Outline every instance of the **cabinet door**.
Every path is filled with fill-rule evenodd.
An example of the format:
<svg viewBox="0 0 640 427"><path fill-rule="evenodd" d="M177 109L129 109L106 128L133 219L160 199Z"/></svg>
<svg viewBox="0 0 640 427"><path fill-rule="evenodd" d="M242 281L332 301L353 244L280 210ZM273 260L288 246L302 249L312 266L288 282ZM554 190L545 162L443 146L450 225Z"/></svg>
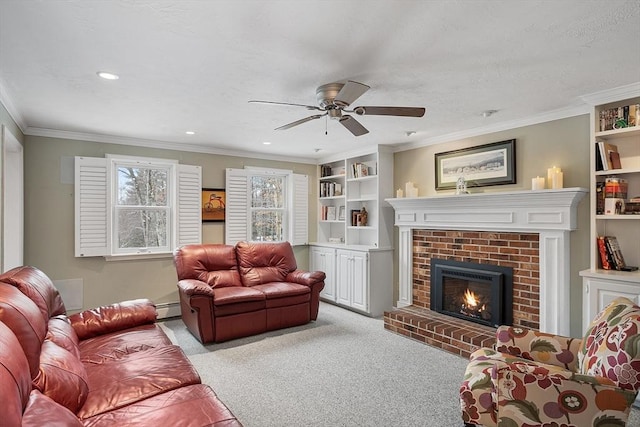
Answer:
<svg viewBox="0 0 640 427"><path fill-rule="evenodd" d="M636 285L626 282L609 281L597 278L588 278L584 277L584 286L586 293L584 300L583 313L583 330L585 331L588 326L598 313L604 309L611 301L618 297L625 297L631 300L636 304L640 304L640 287Z"/></svg>
<svg viewBox="0 0 640 427"><path fill-rule="evenodd" d="M328 248L311 248L310 267L311 271L322 271L326 273L325 285L320 294L321 298L331 301L336 301L334 270L335 272L335 265L334 261L335 257L335 250Z"/></svg>
<svg viewBox="0 0 640 427"><path fill-rule="evenodd" d="M350 285L351 293L351 306L356 309L363 311L368 312L369 308L368 299L368 261L367 253L363 252L352 252L350 261L351 263L352 276L352 281Z"/></svg>
<svg viewBox="0 0 640 427"><path fill-rule="evenodd" d="M351 255L350 251L338 250L336 256L336 275L335 279L336 291L336 301L341 304L351 307L351 287L353 270L352 268Z"/></svg>

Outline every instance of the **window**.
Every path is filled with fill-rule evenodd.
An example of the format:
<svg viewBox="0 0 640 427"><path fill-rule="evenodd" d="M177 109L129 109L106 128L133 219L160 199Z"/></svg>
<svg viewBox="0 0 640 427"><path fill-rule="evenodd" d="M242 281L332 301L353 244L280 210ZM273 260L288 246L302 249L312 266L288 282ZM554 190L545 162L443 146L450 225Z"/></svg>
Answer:
<svg viewBox="0 0 640 427"><path fill-rule="evenodd" d="M172 160L124 157L107 155L107 158L92 158L76 157L76 191L76 256L132 256L170 254L175 246L190 243L201 243L201 213L200 208L201 168L197 166L181 165Z"/></svg>
<svg viewBox="0 0 640 427"><path fill-rule="evenodd" d="M308 244L308 177L285 170L257 168L246 168L244 169L227 169L226 179L227 201L227 209L225 227L225 239L227 244L234 244L239 241L244 240L263 242L290 241L293 245Z"/></svg>

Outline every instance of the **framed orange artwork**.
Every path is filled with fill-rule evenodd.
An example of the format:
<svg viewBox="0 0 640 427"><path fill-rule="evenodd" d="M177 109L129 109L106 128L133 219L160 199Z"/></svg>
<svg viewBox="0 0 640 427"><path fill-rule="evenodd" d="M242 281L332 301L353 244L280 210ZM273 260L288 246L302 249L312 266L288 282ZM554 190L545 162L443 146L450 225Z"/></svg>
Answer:
<svg viewBox="0 0 640 427"><path fill-rule="evenodd" d="M225 221L226 193L225 189L207 188L203 188L201 201L202 219L203 222L216 222Z"/></svg>

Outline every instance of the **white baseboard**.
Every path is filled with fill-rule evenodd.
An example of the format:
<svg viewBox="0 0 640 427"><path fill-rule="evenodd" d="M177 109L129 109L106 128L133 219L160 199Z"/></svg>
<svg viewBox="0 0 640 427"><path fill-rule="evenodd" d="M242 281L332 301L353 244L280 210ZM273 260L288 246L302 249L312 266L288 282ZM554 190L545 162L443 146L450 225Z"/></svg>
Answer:
<svg viewBox="0 0 640 427"><path fill-rule="evenodd" d="M181 315L180 304L179 302L173 302L169 303L160 303L156 304L156 308L158 315L158 319L162 319L174 317L178 317Z"/></svg>

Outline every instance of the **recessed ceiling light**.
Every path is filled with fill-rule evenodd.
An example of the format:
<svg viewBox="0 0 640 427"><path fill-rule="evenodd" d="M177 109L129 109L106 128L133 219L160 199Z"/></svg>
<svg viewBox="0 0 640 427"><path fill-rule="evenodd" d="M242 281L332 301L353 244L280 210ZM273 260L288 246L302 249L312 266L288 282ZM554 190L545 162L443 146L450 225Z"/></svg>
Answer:
<svg viewBox="0 0 640 427"><path fill-rule="evenodd" d="M107 72L101 71L100 71L96 74L100 77L104 79L111 80L115 80L119 79L119 76L115 74Z"/></svg>
<svg viewBox="0 0 640 427"><path fill-rule="evenodd" d="M193 135L196 133L193 131L186 131L185 133L188 135Z"/></svg>
<svg viewBox="0 0 640 427"><path fill-rule="evenodd" d="M269 145L272 143L270 142L263 142L264 145Z"/></svg>

